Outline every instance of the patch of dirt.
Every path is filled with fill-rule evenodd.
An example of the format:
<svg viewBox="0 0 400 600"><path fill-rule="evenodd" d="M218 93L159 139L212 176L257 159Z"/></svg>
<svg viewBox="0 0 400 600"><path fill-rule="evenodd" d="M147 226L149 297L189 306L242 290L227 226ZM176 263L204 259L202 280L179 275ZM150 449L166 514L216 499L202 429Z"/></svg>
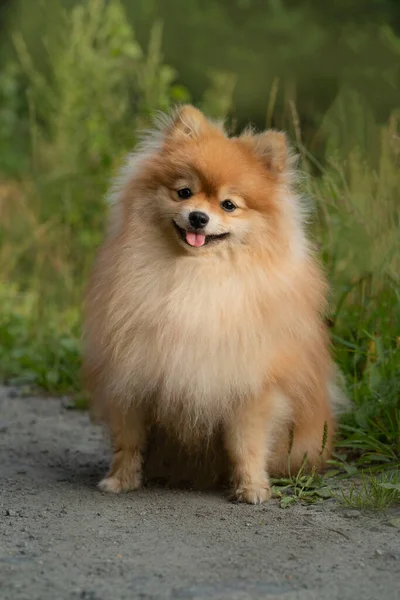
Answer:
<svg viewBox="0 0 400 600"><path fill-rule="evenodd" d="M110 496L97 491L96 484L107 468L108 447L100 429L90 424L88 414L67 410L61 399L18 397L13 391L2 388L0 394L0 599L5 600L126 600L137 599L232 600L377 600L397 600L400 593L400 531L390 524L400 512L396 509L384 514L372 515L341 508L332 500L319 505L305 506L299 505L283 510L275 500L257 507L229 503L222 493L210 493L150 487L128 495Z"/></svg>

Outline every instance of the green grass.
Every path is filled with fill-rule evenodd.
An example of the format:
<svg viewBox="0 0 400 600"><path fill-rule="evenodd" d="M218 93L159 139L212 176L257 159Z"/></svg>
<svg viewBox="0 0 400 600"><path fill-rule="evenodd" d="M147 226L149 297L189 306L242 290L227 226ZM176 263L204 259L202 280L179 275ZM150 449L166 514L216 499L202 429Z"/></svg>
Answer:
<svg viewBox="0 0 400 600"><path fill-rule="evenodd" d="M175 71L162 60L162 24L155 23L148 49L140 47L118 1L90 0L61 15L62 28L57 32L43 26L43 45L49 55L45 72L39 70L29 46L17 31L13 35L16 59L9 63L0 75L0 378L5 382L35 385L51 393L79 394L81 303L84 286L97 247L102 237L105 209L103 198L112 172L135 143L134 131L148 123L150 112L190 98L190 91L178 84ZM301 186L314 205L311 234L318 245L332 288L330 321L334 355L342 371L353 408L342 420L336 455L332 461L331 469L349 474L365 469L382 470L400 464L400 149L399 114L395 112L385 126L372 122L363 98L358 99L359 144L347 138L346 124L353 113L347 114L345 89L326 115L322 128L330 133L323 165L316 161L301 141L299 121L293 106L293 122L304 175ZM211 73L211 86L199 104L214 116L224 116L231 111L235 78L229 73ZM300 474L299 479L283 483L297 500L317 495L327 486L321 479ZM367 131L371 153L362 142ZM267 111L271 120L273 108L272 100Z"/></svg>
<svg viewBox="0 0 400 600"><path fill-rule="evenodd" d="M345 507L364 510L373 510L377 511L384 510L393 505L400 503L400 473L397 471L381 475L377 477L372 475L363 475L361 480L351 482L347 489L341 487L339 491L332 492L333 496Z"/></svg>
<svg viewBox="0 0 400 600"><path fill-rule="evenodd" d="M76 394L80 388L80 374L79 312L75 309L61 313L53 306L46 314L46 318L37 312L39 304L37 294L30 292L20 293L16 287L0 287L0 304L1 308L0 327L0 378L12 385L36 386L52 393L68 393Z"/></svg>

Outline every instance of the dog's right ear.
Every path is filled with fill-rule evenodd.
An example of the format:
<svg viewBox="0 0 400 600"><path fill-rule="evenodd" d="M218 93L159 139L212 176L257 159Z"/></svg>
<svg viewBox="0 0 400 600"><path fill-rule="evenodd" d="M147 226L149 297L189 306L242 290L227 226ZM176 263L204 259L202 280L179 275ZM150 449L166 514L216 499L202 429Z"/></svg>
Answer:
<svg viewBox="0 0 400 600"><path fill-rule="evenodd" d="M177 110L173 116L172 124L167 128L166 137L169 138L178 138L182 136L192 138L198 137L210 128L210 123L201 111L191 105L184 105L177 109Z"/></svg>
<svg viewBox="0 0 400 600"><path fill-rule="evenodd" d="M290 161L290 155L286 135L282 132L271 129L259 134L250 131L245 131L238 139L245 144L269 172L276 174L284 173L286 170Z"/></svg>

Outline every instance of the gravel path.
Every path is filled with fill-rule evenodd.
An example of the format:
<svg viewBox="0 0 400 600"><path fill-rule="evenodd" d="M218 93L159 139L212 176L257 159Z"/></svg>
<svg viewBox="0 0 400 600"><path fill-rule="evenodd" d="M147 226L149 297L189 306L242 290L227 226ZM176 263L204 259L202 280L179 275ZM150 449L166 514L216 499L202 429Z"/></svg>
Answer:
<svg viewBox="0 0 400 600"><path fill-rule="evenodd" d="M107 466L107 446L99 429L91 425L85 413L67 410L60 399L19 397L10 390L0 389L0 600L64 600L69 599L118 600L123 599L254 600L397 600L400 596L400 530L390 525L398 510L373 516L339 508L333 500L317 506L297 506L284 510L274 501L259 507L231 504L220 494L150 488L128 495L112 497L98 492L95 485Z"/></svg>

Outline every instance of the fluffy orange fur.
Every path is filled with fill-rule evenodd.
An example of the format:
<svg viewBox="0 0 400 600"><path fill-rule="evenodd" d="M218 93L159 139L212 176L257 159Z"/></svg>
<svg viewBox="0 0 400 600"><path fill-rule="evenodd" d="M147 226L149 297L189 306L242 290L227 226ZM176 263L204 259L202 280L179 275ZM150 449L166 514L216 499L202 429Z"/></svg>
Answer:
<svg viewBox="0 0 400 600"><path fill-rule="evenodd" d="M321 467L330 453L335 426L332 407L338 395L323 317L327 286L305 236L301 200L293 190L294 164L283 133L270 130L258 135L249 130L238 137L228 137L220 124L211 122L196 108L186 105L159 123L130 157L110 196L112 205L107 237L98 255L87 292L84 337L84 372L92 398L92 407L110 429L114 453L110 471L99 485L102 490L113 492L133 490L141 486L143 454L151 425L161 426L185 445L200 440L207 442L219 431L231 464L234 498L253 504L270 498L269 476L287 471L289 446L291 469L298 470L306 452L309 466ZM201 232L204 245L196 247L188 243L189 215L195 210L206 214L210 220ZM227 198L234 204L235 210L226 212L222 204ZM190 189L191 197L181 200L177 191ZM324 429L329 433L323 445Z"/></svg>

